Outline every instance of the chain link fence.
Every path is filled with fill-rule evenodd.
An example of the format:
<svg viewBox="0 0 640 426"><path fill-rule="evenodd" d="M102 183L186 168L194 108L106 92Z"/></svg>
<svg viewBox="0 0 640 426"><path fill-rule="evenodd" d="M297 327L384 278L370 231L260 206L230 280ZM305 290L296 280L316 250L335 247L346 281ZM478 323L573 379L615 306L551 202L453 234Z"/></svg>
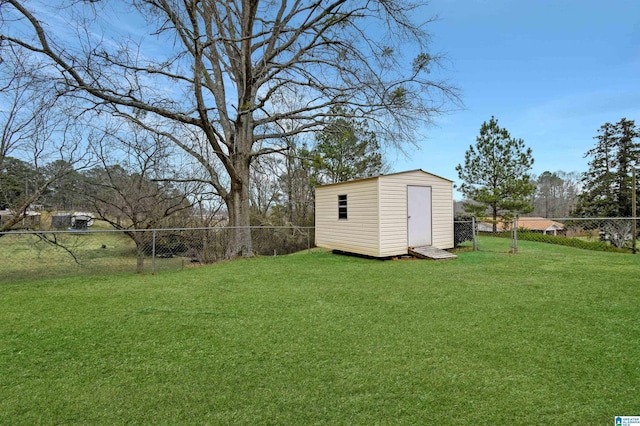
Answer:
<svg viewBox="0 0 640 426"><path fill-rule="evenodd" d="M475 218L471 217L456 217L454 220L454 241L455 247L460 247L463 243L470 242L474 250L478 249L477 248L477 229L476 222Z"/></svg>
<svg viewBox="0 0 640 426"><path fill-rule="evenodd" d="M18 231L0 233L0 284L32 279L84 274L151 273L189 268L217 262L227 258L232 234L237 228L225 227L140 230ZM454 237L456 246L470 247L474 250L505 252L518 252L518 241L525 240L570 246L584 249L635 253L637 242L637 222L630 218L541 218L521 217L510 221L457 217L454 223ZM313 227L278 226L246 227L251 234L251 250L255 255L276 256L312 249L315 238Z"/></svg>
<svg viewBox="0 0 640 426"><path fill-rule="evenodd" d="M575 247L584 249L632 253L636 253L638 233L637 219L629 218L558 218L521 217L510 220L498 220L471 218L457 218L454 224L455 239L456 247L468 241L473 245L474 249L497 251L517 252L519 240L535 241ZM480 240L487 238L500 238L505 241L504 244L493 242L483 247Z"/></svg>
<svg viewBox="0 0 640 426"><path fill-rule="evenodd" d="M99 273L110 274L123 272L155 273L192 267L224 260L228 255L232 234L239 228L227 227L187 228L142 230L16 231L0 233L0 283L8 283L27 279ZM280 226L260 226L246 228L251 234L251 251L254 255L277 256L312 249L315 239L313 227Z"/></svg>

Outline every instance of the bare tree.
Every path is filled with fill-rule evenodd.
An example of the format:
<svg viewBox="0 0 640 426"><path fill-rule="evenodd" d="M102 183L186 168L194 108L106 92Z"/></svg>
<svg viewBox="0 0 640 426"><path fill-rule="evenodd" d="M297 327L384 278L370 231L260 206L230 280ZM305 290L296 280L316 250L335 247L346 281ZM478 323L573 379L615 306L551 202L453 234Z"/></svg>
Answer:
<svg viewBox="0 0 640 426"><path fill-rule="evenodd" d="M190 190L178 187L164 179L155 179L165 176L163 169L166 158L162 152L167 143L159 139L158 135L132 128L123 135L119 135L117 131L110 129L93 141L92 145L101 164L87 173L87 186L85 194L100 218L106 221L116 228L124 231L126 235L135 242L137 255L137 273L143 272L145 250L150 242L148 233L142 231L177 224L168 222L182 212L190 212L193 202L189 198Z"/></svg>
<svg viewBox="0 0 640 426"><path fill-rule="evenodd" d="M10 160L23 161L31 170L30 176L25 176L25 190L18 196L10 200L9 207L13 213L11 219L0 225L0 232L10 229L22 221L31 205L40 199L45 192L56 182L78 169L82 169L90 164L83 142L82 130L77 126L76 118L70 114L70 103L60 99L51 84L38 73L40 65L29 61L24 52L11 49L4 49L0 66L0 103L3 107L0 111L0 178L11 171L6 167ZM0 181L0 194L5 191ZM56 163L56 167L51 167L51 163Z"/></svg>
<svg viewBox="0 0 640 426"><path fill-rule="evenodd" d="M0 142L0 170L5 159L20 148L30 137L35 127L34 122L39 118L33 108L39 99L38 93L34 88L34 82L18 56L12 54L3 56L3 60L0 65L1 75L1 85L0 90L1 102L3 107L0 111L0 118L2 126L2 132Z"/></svg>
<svg viewBox="0 0 640 426"><path fill-rule="evenodd" d="M273 209L281 202L283 197L282 190L278 177L281 172L282 166L282 157L274 155L265 155L253 162L251 168L251 177L252 187L250 192L252 212L252 224L270 224L274 225L280 223L273 223L270 217Z"/></svg>
<svg viewBox="0 0 640 426"><path fill-rule="evenodd" d="M76 96L85 96L101 107L108 107L159 132L199 160L209 172L209 182L226 202L230 225L236 227L229 255L250 255L250 232L245 228L250 222L250 165L256 157L286 150L280 143L288 136L315 131L336 114L332 106L341 106L352 114L371 123L371 129L382 139L395 144L410 141L415 125L430 121L451 101L458 101L455 92L447 82L437 77L439 56L428 51L426 23L414 20L424 15L420 2L405 0L184 0L134 0L117 4L137 24L144 22L144 32L157 36L153 41L143 37L133 40L115 28L108 33L100 29L123 18L110 13L108 2L71 2L66 8L56 10L58 17L68 13L70 28L77 28L76 37L57 38L55 29L45 23L43 15L20 0L3 0L2 5L2 28L0 40L4 46L17 46L49 58L61 77L61 86ZM294 108L286 108L292 98L299 100ZM211 167L212 156L221 167ZM194 138L185 138L184 134L199 134Z"/></svg>
<svg viewBox="0 0 640 426"><path fill-rule="evenodd" d="M285 212L285 216L287 223L302 226L313 226L314 220L315 191L314 187L320 180L316 170L312 163L311 152L306 145L299 146L294 137L290 139L290 151L285 155L284 170L280 176L280 180L285 196L284 204Z"/></svg>

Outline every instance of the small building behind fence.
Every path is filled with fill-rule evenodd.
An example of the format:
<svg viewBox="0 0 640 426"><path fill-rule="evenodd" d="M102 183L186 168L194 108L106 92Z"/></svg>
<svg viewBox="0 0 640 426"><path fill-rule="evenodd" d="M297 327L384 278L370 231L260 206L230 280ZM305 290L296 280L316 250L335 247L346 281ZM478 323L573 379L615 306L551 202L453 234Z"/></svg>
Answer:
<svg viewBox="0 0 640 426"><path fill-rule="evenodd" d="M55 214L51 216L51 224L52 228L57 229L68 229L71 225L71 213L58 213L60 214Z"/></svg>
<svg viewBox="0 0 640 426"><path fill-rule="evenodd" d="M41 223L41 213L35 211L29 210L25 212L23 217L13 228L31 228L38 227ZM11 210L0 210L0 227L3 226L14 218L16 213Z"/></svg>

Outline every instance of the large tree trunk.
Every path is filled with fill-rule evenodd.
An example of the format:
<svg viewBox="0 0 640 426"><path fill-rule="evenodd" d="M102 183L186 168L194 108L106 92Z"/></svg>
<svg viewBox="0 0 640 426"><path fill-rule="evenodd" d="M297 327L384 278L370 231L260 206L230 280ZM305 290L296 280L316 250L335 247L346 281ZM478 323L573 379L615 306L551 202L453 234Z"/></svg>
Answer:
<svg viewBox="0 0 640 426"><path fill-rule="evenodd" d="M238 156L233 159L235 159L235 178L231 178L231 188L225 200L229 216L230 237L226 255L227 259L240 256L248 257L252 256L251 243L250 221L249 170L249 161L245 158Z"/></svg>

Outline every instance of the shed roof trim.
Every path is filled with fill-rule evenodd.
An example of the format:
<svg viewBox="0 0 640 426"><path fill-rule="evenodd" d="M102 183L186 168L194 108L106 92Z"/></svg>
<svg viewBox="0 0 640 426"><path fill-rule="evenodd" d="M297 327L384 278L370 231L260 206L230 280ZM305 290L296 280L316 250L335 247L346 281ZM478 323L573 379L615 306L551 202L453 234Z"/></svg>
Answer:
<svg viewBox="0 0 640 426"><path fill-rule="evenodd" d="M340 185L348 183L360 182L370 180L377 179L390 176L405 174L415 172L421 172L427 174L436 178L444 180L448 182L452 182L454 181L425 171L421 169L413 169L413 170L384 174L363 178L356 179L348 181L319 185L316 187L325 187L329 186Z"/></svg>

